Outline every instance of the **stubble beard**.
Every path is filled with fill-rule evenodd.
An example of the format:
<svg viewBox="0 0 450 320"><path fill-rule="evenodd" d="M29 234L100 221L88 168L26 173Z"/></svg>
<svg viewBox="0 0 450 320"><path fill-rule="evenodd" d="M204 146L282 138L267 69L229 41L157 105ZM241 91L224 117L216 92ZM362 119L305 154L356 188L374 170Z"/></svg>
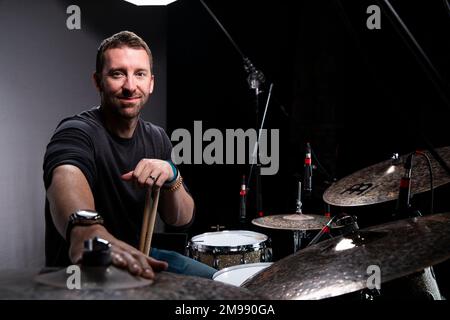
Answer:
<svg viewBox="0 0 450 320"><path fill-rule="evenodd" d="M116 117L120 118L127 121L132 120L138 118L144 106L148 99L148 97L142 97L139 101L135 102L129 102L123 101L115 97L111 99L103 99L102 104L108 113L110 113Z"/></svg>

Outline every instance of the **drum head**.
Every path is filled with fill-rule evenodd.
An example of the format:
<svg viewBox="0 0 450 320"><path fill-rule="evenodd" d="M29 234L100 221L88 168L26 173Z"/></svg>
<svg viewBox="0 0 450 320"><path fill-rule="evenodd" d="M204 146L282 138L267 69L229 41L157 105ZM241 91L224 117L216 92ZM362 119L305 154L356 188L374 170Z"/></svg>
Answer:
<svg viewBox="0 0 450 320"><path fill-rule="evenodd" d="M196 236L191 239L191 243L194 247L199 249L199 251L204 252L211 251L218 248L235 248L248 247L259 248L261 243L267 241L268 237L263 234L255 232L242 230L237 230L233 231L222 231L216 232L206 233Z"/></svg>
<svg viewBox="0 0 450 320"><path fill-rule="evenodd" d="M213 280L218 281L236 286L240 286L246 280L251 278L258 273L263 270L272 265L272 262L265 263L253 263L235 266L227 268L217 272L213 276Z"/></svg>

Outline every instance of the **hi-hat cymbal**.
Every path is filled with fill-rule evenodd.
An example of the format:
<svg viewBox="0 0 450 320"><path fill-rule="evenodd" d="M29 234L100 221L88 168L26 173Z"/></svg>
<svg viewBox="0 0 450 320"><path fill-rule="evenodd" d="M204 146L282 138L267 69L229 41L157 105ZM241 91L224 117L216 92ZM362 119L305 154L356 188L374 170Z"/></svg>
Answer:
<svg viewBox="0 0 450 320"><path fill-rule="evenodd" d="M273 229L288 230L319 230L323 228L327 223L331 219L324 216L317 215L301 214L293 213L295 214L276 215L266 216L254 219L252 221L253 224L261 227Z"/></svg>
<svg viewBox="0 0 450 320"><path fill-rule="evenodd" d="M450 257L450 213L445 213L416 218L401 220L361 230L351 236L341 236L327 240L301 250L294 254L276 262L252 278L245 282L242 286L275 299L301 300L329 298L353 292L367 288L371 267L378 267L381 272L381 283L409 275L446 260Z"/></svg>
<svg viewBox="0 0 450 320"><path fill-rule="evenodd" d="M398 198L399 186L400 181L405 172L404 165L407 155L400 157L397 161L389 160L376 164L361 170L341 179L328 188L325 192L323 196L324 201L330 205L346 207L368 205L390 201ZM412 171L411 190L411 194L417 194L430 190L430 185L429 172L427 162L422 156L415 156ZM450 182L450 176L428 152L425 152L430 158L432 166L433 178L433 184L435 188ZM450 147L443 147L435 150L449 166L450 164Z"/></svg>
<svg viewBox="0 0 450 320"><path fill-rule="evenodd" d="M132 275L128 272L111 265L107 267L87 267L81 266L80 269L80 290L87 290L108 289L112 290L131 289L151 285L154 280L145 279L141 277ZM67 288L68 274L66 269L62 269L57 271L40 274L36 276L34 280L39 283L46 285L64 289Z"/></svg>
<svg viewBox="0 0 450 320"><path fill-rule="evenodd" d="M267 299L262 295L249 291L248 289L236 287L228 284L199 277L187 276L166 272L157 273L153 283L138 288L117 290L113 289L113 285L107 285L99 286L94 290L73 290L40 284L33 280L36 274L36 270L19 270L4 270L0 271L0 299L29 300L107 300L111 299L116 300L153 300L250 300ZM69 273L65 276L69 277Z"/></svg>

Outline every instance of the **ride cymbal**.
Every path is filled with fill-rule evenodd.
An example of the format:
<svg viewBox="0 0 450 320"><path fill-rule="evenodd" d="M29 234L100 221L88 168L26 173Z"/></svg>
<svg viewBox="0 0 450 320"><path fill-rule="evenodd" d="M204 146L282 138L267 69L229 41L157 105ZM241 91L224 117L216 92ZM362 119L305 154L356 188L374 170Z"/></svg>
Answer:
<svg viewBox="0 0 450 320"><path fill-rule="evenodd" d="M399 188L400 181L405 172L404 165L407 155L403 155L397 160L389 160L367 167L339 180L327 189L323 196L323 200L330 205L345 207L369 205L395 200L398 198ZM431 190L428 165L426 160L421 156L415 156L413 162L411 186L411 194L417 194ZM424 152L430 157L433 175L433 184L435 188L450 182L450 176L428 152ZM450 147L443 147L435 150L449 166L450 164Z"/></svg>
<svg viewBox="0 0 450 320"><path fill-rule="evenodd" d="M324 216L319 215L315 215L301 214L293 213L295 214L276 215L266 216L254 219L252 221L253 224L261 227L273 229L288 230L319 230L323 228L327 223L331 219Z"/></svg>

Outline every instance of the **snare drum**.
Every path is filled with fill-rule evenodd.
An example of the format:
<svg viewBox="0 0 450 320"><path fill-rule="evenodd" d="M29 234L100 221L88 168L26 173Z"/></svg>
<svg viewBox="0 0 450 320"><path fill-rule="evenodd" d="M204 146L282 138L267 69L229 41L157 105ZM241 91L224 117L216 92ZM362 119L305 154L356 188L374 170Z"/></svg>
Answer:
<svg viewBox="0 0 450 320"><path fill-rule="evenodd" d="M265 262L271 261L271 250L268 244L268 237L263 234L250 231L240 230L234 231L221 231L201 234L192 238L189 244L190 255L194 259L211 266L219 270L229 267L241 264Z"/></svg>
<svg viewBox="0 0 450 320"><path fill-rule="evenodd" d="M240 286L245 281L251 278L261 271L272 265L272 262L265 263L253 263L244 265L240 265L226 268L217 272L213 275L213 280L218 281L236 286Z"/></svg>

